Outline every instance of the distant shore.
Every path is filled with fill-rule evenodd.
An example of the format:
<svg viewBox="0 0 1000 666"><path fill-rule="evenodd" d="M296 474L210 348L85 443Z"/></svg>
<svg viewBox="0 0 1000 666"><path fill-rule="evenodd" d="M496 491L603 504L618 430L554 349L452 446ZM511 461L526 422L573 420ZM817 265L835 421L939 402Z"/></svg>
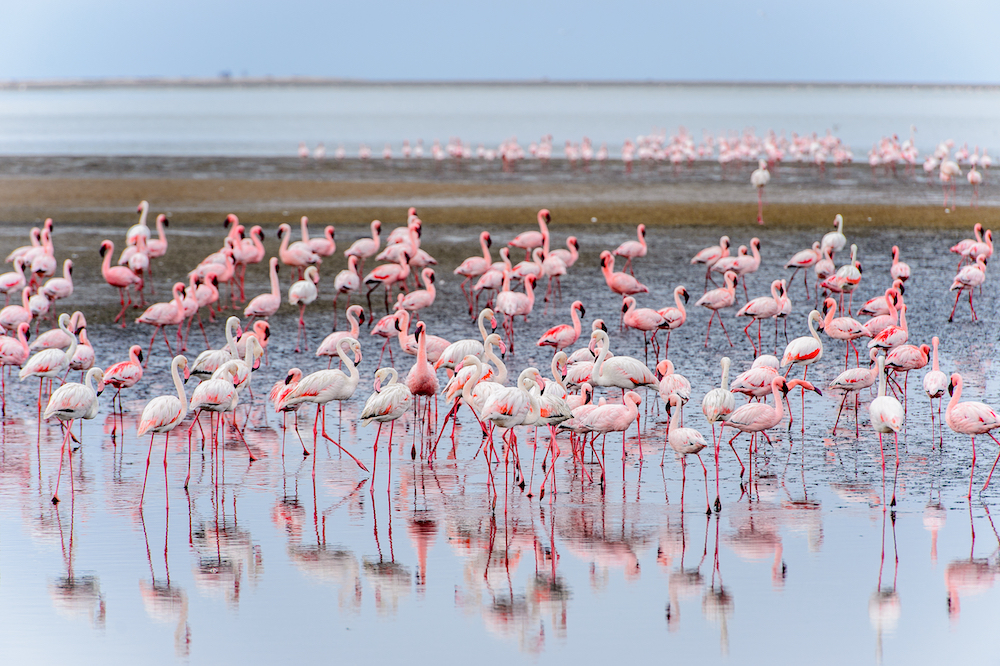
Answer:
<svg viewBox="0 0 1000 666"><path fill-rule="evenodd" d="M336 77L290 76L238 76L225 74L212 77L122 77L23 79L0 79L0 90L72 89L189 87L193 88L216 87L271 87L290 86L313 87L335 86L346 87L382 87L405 86L431 87L446 86L524 86L591 87L639 86L662 87L766 87L789 88L869 88L1000 89L1000 83L892 82L868 81L746 81L704 80L572 80L546 79L500 80L377 80Z"/></svg>

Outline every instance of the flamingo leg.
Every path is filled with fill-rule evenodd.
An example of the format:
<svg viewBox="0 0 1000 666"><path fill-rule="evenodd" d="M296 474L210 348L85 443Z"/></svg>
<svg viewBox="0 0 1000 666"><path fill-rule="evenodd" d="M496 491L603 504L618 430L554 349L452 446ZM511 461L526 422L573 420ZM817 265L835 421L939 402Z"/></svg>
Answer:
<svg viewBox="0 0 1000 666"><path fill-rule="evenodd" d="M369 472L368 468L359 460L342 446L335 440L327 434L325 427L325 410L326 404L322 404L322 434L324 438L333 443L344 453L348 455L358 466L366 472ZM314 465L315 463L315 457L314 459Z"/></svg>
<svg viewBox="0 0 1000 666"><path fill-rule="evenodd" d="M58 492L61 479L61 472L66 446L72 433L72 421L71 419L66 430L66 434L62 441L60 449L60 459L58 467L56 487L52 499L52 503L56 504L60 501L58 497Z"/></svg>
<svg viewBox="0 0 1000 666"><path fill-rule="evenodd" d="M140 507L142 506L144 498L144 494L147 480L148 480L148 472L150 464L151 459L151 455L153 444L153 440L156 434L151 433L150 439L150 443L148 452L145 470L143 487L140 498ZM165 455L165 463L166 461L166 453Z"/></svg>

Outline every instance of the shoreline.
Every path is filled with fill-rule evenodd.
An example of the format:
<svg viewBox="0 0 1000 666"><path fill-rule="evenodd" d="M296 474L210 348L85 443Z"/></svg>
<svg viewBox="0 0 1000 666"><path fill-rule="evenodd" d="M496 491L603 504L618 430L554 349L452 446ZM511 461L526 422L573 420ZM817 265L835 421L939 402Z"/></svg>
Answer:
<svg viewBox="0 0 1000 666"><path fill-rule="evenodd" d="M464 226L532 223L538 208L550 208L555 223L588 224L595 217L601 225L633 226L641 222L652 227L738 225L756 228L756 203L752 189L741 187L743 201L715 200L703 197L705 187L691 184L614 186L576 183L267 180L222 178L204 179L129 177L80 178L7 176L0 178L0 219L13 224L35 224L50 216L60 223L92 224L96 223L125 224L134 219L137 201L147 199L155 212L166 212L175 226L214 224L233 211L248 225L285 221L294 225L300 215L308 215L315 224L360 225L379 218L390 224L404 217L407 206L415 206L427 223ZM777 200L764 207L767 226L794 229L828 223L839 212L853 228L879 227L965 229L979 221L987 227L1000 226L1000 207L986 206L975 209L965 205L947 214L940 205L838 202L827 197L819 201L782 201L780 188L774 187Z"/></svg>

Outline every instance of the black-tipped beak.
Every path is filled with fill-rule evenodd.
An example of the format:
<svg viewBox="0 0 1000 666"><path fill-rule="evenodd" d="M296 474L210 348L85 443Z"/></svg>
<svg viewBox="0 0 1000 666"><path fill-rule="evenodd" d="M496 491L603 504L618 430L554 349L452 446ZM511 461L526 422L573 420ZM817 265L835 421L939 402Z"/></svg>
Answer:
<svg viewBox="0 0 1000 666"><path fill-rule="evenodd" d="M954 385L953 383L949 383L948 390L949 396L953 396L954 389Z"/></svg>
<svg viewBox="0 0 1000 666"><path fill-rule="evenodd" d="M685 303L685 304L689 303L690 295L685 289L682 293Z"/></svg>
<svg viewBox="0 0 1000 666"><path fill-rule="evenodd" d="M285 379L284 381L285 385L288 385L292 380L293 376L292 374L288 374Z"/></svg>
<svg viewBox="0 0 1000 666"><path fill-rule="evenodd" d="M144 359L144 356L141 350L137 353L137 357L140 363L142 363Z"/></svg>
<svg viewBox="0 0 1000 666"><path fill-rule="evenodd" d="M623 304L622 309L622 313L626 313L628 310L629 309L627 304Z"/></svg>
<svg viewBox="0 0 1000 666"><path fill-rule="evenodd" d="M602 322L600 327L606 334L608 331L608 329L605 323Z"/></svg>
<svg viewBox="0 0 1000 666"><path fill-rule="evenodd" d="M580 309L579 307L581 317L585 317L586 316L586 312L585 307L581 304Z"/></svg>

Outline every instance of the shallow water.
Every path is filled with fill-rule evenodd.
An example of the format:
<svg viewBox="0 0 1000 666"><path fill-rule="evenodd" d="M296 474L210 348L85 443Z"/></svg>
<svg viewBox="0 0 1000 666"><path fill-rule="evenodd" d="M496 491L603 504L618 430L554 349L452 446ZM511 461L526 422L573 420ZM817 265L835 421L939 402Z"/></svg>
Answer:
<svg viewBox="0 0 1000 666"><path fill-rule="evenodd" d="M422 139L427 157L434 139L446 143L451 136L492 147L516 135L524 146L552 133L558 155L565 140L579 142L585 135L617 156L624 140L665 128L672 132L684 125L699 141L703 133L718 134L753 128L760 134L770 131L805 134L834 132L861 157L880 137L896 134L906 138L915 124L917 146L926 153L946 138L994 149L1000 142L1000 90L994 87L886 87L882 86L732 85L346 85L329 86L96 88L0 90L0 154L293 155L299 142L325 142L330 153L341 143L351 156L366 142L377 156L388 142L398 157L402 141Z"/></svg>
<svg viewBox="0 0 1000 666"><path fill-rule="evenodd" d="M158 340L145 380L125 398L125 438L112 441L108 391L97 419L83 424L83 446L74 456L73 487L64 471L60 505L51 505L60 436L58 426L36 423L34 382L7 382L8 411L0 435L0 636L12 661L147 662L272 661L320 657L505 662L527 655L561 660L653 655L714 661L767 659L784 663L807 651L817 663L973 662L996 655L1000 540L992 517L1000 486L968 501L969 440L933 426L916 371L900 451L896 508L884 511L878 444L862 403L860 440L849 419L830 435L838 402L832 395L806 397L806 433L780 426L760 453L753 482L742 484L732 451L720 455L723 512L706 517L702 476L693 460L683 489L680 464L671 453L660 467L664 414L654 393L644 393L642 442L630 431L623 478L620 436L607 438L607 486L588 482L565 456L556 464L558 493L529 498L509 476L492 511L477 425L463 412L454 460L442 453L432 465L409 454L419 439L408 416L396 424L390 488L384 444L373 480L322 441L317 456L303 459L291 434L282 457L279 421L260 402L265 389L295 364L307 372L326 366L310 355L291 353L296 318L287 305L274 319L268 364L256 380L246 437L259 460L249 465L244 448L228 435L224 466L196 449L190 492L182 490L187 457L183 434L171 439L165 485L162 437L155 442L144 509L137 508L148 442L135 440L135 420L147 398L171 391L164 343ZM854 306L888 287L889 248L896 243L915 273L905 291L912 342L941 336L941 369L963 373L966 398L998 404L996 292L990 281L975 302L981 321L970 322L967 304L948 325L954 259L941 249L960 239L935 232L853 234L865 272ZM516 329L516 349L505 358L512 375L531 363L548 375L548 354L532 345L542 330L563 320L573 298L584 300L588 316L607 319L616 353L644 354L637 333L616 334L619 307L596 270L598 252L632 237L633 230L558 226L553 243L576 233L584 252L564 282L562 302ZM100 366L121 358L126 343L146 343L150 332L131 323L124 332L109 325L117 299L99 277L96 248L106 229L64 225L56 230L57 258L75 257L77 292L60 310L85 310ZM701 396L718 381L718 358L728 353L737 373L749 366L753 351L729 311L726 321L735 349L714 326L707 350L702 346L707 313L691 307L687 324L670 337L670 357L695 386L685 424L711 434L699 411ZM662 307L680 282L697 298L704 276L687 258L718 238L702 227L651 230L649 257L637 262L636 275L652 289L639 305ZM432 333L451 339L475 335L450 269L476 248L474 229L436 226L427 220L422 246L439 259L438 301L424 316ZM380 345L363 331L362 380L354 399L328 411L330 432L371 467L375 426L357 428L356 417L368 395ZM154 265L158 295L221 241L221 228L172 229L169 254ZM748 282L751 296L761 295L789 255L829 229L818 219L815 234L761 231L763 266ZM322 264L321 299L307 313L313 346L330 327L329 291L342 256ZM840 344L827 344L827 355L808 375L822 388L844 367ZM787 335L803 335L810 307L797 281ZM981 437L975 486L981 487L997 446ZM248 272L248 296L267 289L261 264ZM342 249L367 230L357 225L337 225ZM22 243L26 229L3 228L4 248ZM494 227L494 249L531 223L520 229ZM522 463L531 459L531 434L519 433ZM222 322L207 326L213 346L222 344ZM312 426L310 409L299 418L304 436ZM395 364L404 372L411 364L396 349ZM191 355L205 343L194 328ZM891 487L894 454L886 447ZM714 476L711 450L702 456ZM789 395L798 420L799 396ZM734 246L749 241L733 231ZM543 473L536 462L534 489Z"/></svg>

